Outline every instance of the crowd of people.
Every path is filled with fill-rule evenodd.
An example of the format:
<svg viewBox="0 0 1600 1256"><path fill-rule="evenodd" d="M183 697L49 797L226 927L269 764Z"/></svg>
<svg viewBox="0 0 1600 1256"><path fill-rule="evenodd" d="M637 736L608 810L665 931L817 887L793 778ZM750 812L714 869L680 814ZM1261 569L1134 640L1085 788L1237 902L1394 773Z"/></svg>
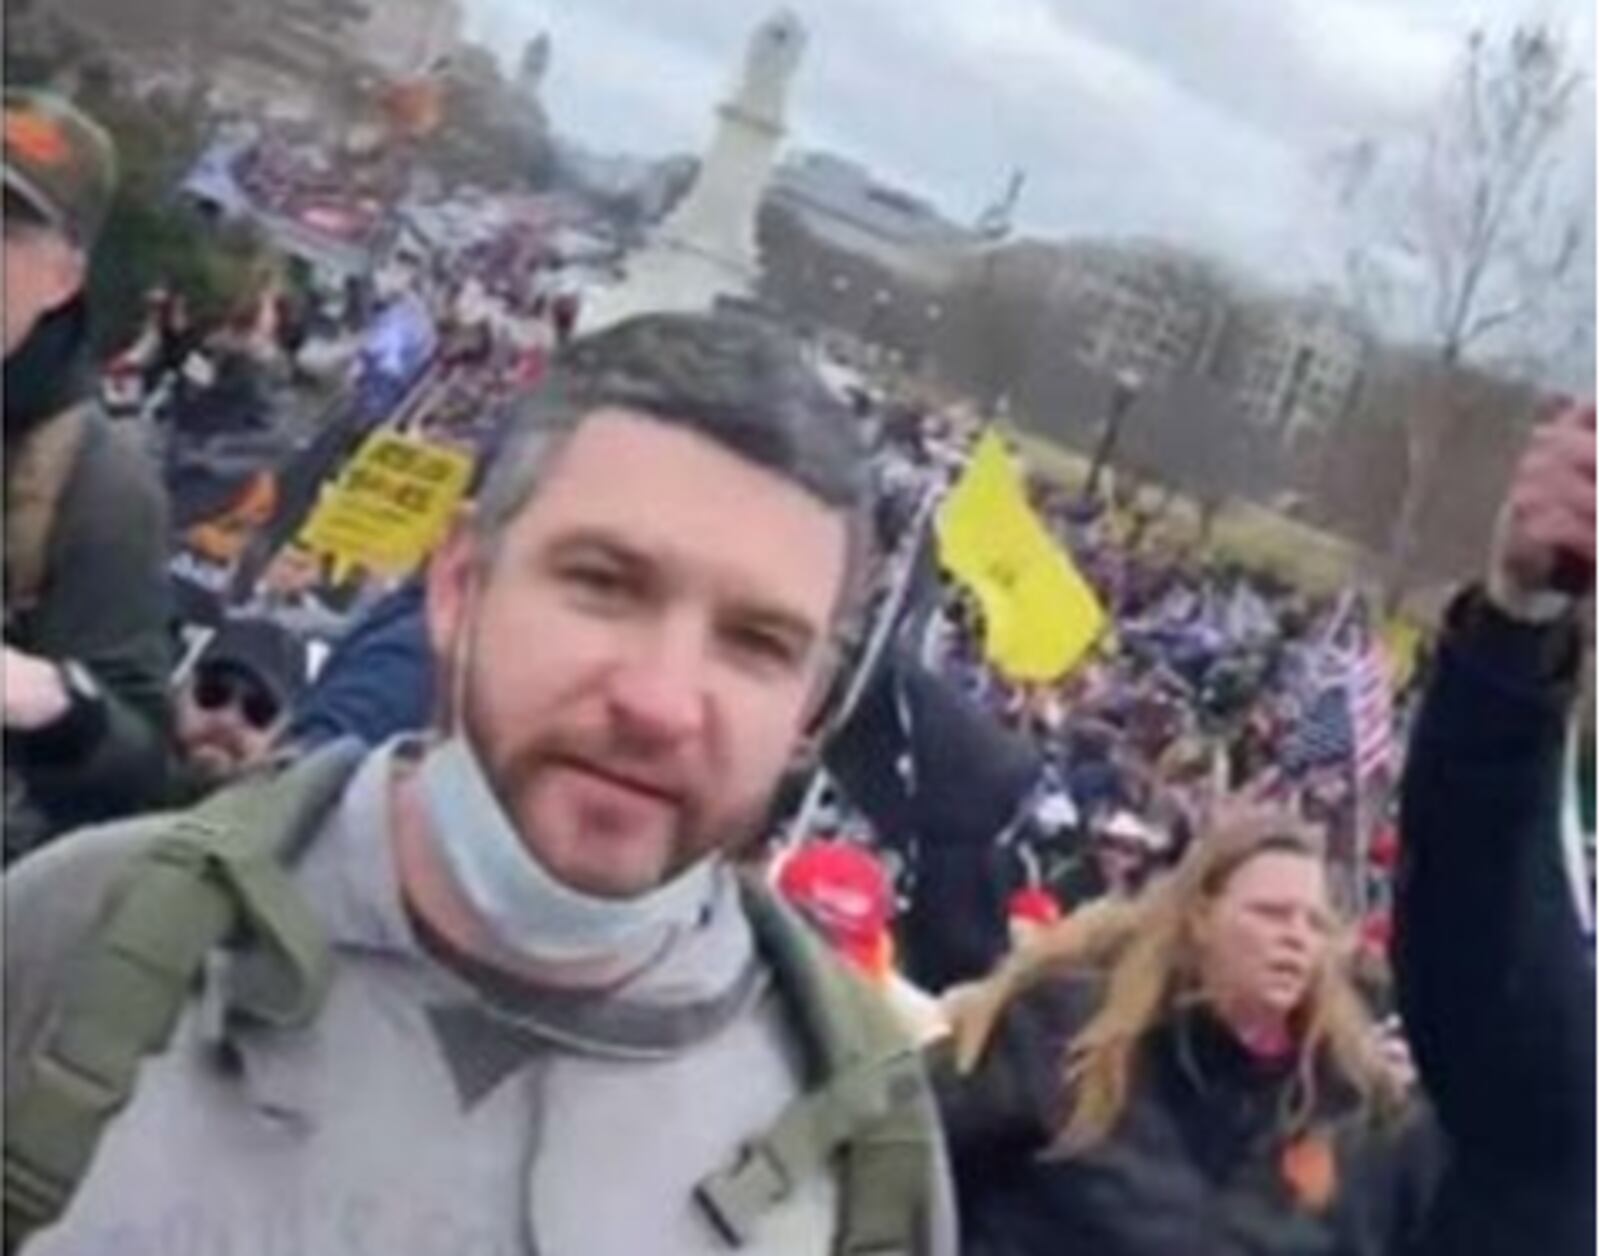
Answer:
<svg viewBox="0 0 1600 1256"><path fill-rule="evenodd" d="M863 692L860 715L840 731L851 762L839 764L793 837L849 838L881 850L908 921L918 917L920 878L949 879L932 898L942 904L962 886L989 889L964 903L963 920L988 924L952 947L949 924L935 926L934 955L915 945L907 959L920 978L937 989L979 976L999 961L1015 925L1047 921L1108 894L1131 898L1157 873L1176 865L1215 804L1238 797L1273 805L1327 833L1340 909L1360 915L1368 967L1381 987L1396 845L1394 789L1418 695L1416 659L1389 660L1361 595L1313 596L1280 579L1146 538L1124 502L1096 500L1034 478L1032 504L1107 609L1101 646L1057 682L1016 682L987 658L980 604L956 581L938 573L925 504L960 479L977 425L857 396L856 407L873 430L879 542L922 567L901 603L884 681ZM863 757L879 779L905 774L919 796L933 796L944 773L962 770L962 799L945 799L908 819L860 776ZM977 817L960 815L975 794L993 799ZM933 865L954 852L955 863L943 872Z"/></svg>
<svg viewBox="0 0 1600 1256"><path fill-rule="evenodd" d="M404 188L407 169L396 153L379 151L358 159L348 156L341 161L326 151L315 128L279 128L270 128L241 150L229 171L239 186L266 213L277 215L348 241L366 242L379 231L388 206Z"/></svg>
<svg viewBox="0 0 1600 1256"><path fill-rule="evenodd" d="M990 657L975 599L936 568L926 506L964 470L976 426L832 388L787 329L747 312L643 315L583 336L569 276L506 275L522 239L398 266L344 312L353 331L414 304L434 334L394 389L351 388L308 489L371 431L393 424L477 456L471 508L415 575L361 588L337 623L311 631L287 611L322 575L286 534L276 562L252 537L230 559L277 572L181 651L164 472L141 428L107 416L86 354L84 276L115 177L103 130L60 97L8 91L5 104L5 1247L34 1255L105 1250L907 1253L1437 1256L1585 1250L1594 1232L1594 992L1590 882L1568 789L1593 751L1594 408L1574 406L1537 432L1513 480L1485 572L1449 609L1431 659L1395 691L1368 607L1162 546L1120 501L1033 484L1034 508L1106 606L1110 631L1059 683L1014 683ZM186 368L183 322L167 298L139 355L157 389ZM298 357L274 316L237 324L243 354Z"/></svg>

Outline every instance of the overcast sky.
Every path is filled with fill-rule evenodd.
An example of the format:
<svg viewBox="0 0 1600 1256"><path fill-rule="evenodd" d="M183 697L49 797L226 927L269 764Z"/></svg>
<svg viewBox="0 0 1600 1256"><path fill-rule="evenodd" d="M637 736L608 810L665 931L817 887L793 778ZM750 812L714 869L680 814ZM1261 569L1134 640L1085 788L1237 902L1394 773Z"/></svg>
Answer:
<svg viewBox="0 0 1600 1256"><path fill-rule="evenodd" d="M1474 24L1503 25L1522 13L1545 17L1570 30L1586 67L1594 63L1595 18L1590 0L790 0L811 40L791 95L790 146L825 148L862 161L885 178L928 197L952 217L970 221L1000 192L1013 165L1029 172L1019 224L1039 236L1149 234L1216 254L1296 285L1324 270L1332 259L1316 159L1342 140L1416 124L1435 102L1466 34ZM555 50L545 98L555 128L596 148L649 154L700 150L710 132L713 106L732 86L750 30L777 5L743 0L469 0L469 35L509 56L541 28L551 31ZM1593 148L1592 116L1579 132Z"/></svg>

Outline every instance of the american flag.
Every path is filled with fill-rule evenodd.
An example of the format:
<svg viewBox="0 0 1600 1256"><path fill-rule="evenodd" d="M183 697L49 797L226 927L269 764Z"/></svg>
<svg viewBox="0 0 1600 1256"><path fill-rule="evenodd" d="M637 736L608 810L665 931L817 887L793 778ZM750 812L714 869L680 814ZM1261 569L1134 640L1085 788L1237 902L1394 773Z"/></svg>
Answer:
<svg viewBox="0 0 1600 1256"><path fill-rule="evenodd" d="M1287 749L1285 766L1292 772L1353 761L1357 783L1365 782L1374 772L1391 767L1394 761L1393 708L1388 668L1380 647L1376 643L1357 655L1329 650L1317 672L1320 679L1308 687L1313 694Z"/></svg>
<svg viewBox="0 0 1600 1256"><path fill-rule="evenodd" d="M1374 642L1351 664L1347 683L1354 735L1354 753L1357 782L1365 782L1376 772L1392 768L1395 758L1393 693L1387 661L1380 646Z"/></svg>

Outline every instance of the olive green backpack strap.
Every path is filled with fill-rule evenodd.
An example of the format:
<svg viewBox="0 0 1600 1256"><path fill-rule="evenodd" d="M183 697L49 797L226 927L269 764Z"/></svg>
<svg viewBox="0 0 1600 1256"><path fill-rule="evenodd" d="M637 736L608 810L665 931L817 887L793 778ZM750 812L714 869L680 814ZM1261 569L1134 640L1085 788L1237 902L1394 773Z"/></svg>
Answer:
<svg viewBox="0 0 1600 1256"><path fill-rule="evenodd" d="M4 1242L7 1253L62 1214L85 1175L104 1130L132 1096L141 1061L164 1050L212 952L226 944L237 960L229 974L230 1004L243 1014L283 1029L307 1023L318 1011L331 977L331 955L319 927L290 878L289 868L347 782L363 750L357 742L345 741L237 784L171 819L171 826L134 857L109 891L94 929L72 961L45 1034L29 1059L20 1093L8 1096L3 1143Z"/></svg>
<svg viewBox="0 0 1600 1256"><path fill-rule="evenodd" d="M5 605L8 616L26 615L37 607L42 591L50 579L49 558L58 511L88 438L94 433L90 426L87 406L81 405L57 415L32 431L15 451L8 450L3 544Z"/></svg>
<svg viewBox="0 0 1600 1256"><path fill-rule="evenodd" d="M742 1146L732 1165L699 1183L695 1199L724 1239L735 1248L749 1243L761 1218L817 1172L839 1172L841 1213L834 1256L913 1256L923 1249L936 1169L935 1142L939 1135L916 1049L880 995L848 971L806 925L766 887L751 879L743 883L745 906L761 952L773 970L780 993L808 1039L813 1088L784 1112L769 1130Z"/></svg>

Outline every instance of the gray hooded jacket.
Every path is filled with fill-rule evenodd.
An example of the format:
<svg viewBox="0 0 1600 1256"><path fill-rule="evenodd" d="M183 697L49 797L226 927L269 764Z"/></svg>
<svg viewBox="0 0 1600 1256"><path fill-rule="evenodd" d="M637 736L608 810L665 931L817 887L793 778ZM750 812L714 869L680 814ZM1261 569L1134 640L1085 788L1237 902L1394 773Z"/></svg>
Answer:
<svg viewBox="0 0 1600 1256"><path fill-rule="evenodd" d="M726 875L703 922L644 972L603 995L499 988L439 963L418 939L400 899L389 839L390 750L369 756L295 873L339 960L330 996L311 1028L287 1034L252 1028L219 1040L214 1002L202 993L184 1016L166 1052L145 1062L132 1103L110 1126L65 1218L27 1244L27 1256L97 1253L256 1256L415 1253L419 1256L676 1256L729 1250L692 1198L697 1182L728 1165L740 1143L764 1132L802 1090L798 1038L758 953L732 877ZM79 835L25 860L6 877L6 1091L41 1027L75 942L88 932L104 888L133 851L129 825ZM819 1174L767 1215L748 1251L784 1256L828 1256L835 1236L840 1192L831 1176ZM929 1256L955 1252L949 1194L936 1201Z"/></svg>

